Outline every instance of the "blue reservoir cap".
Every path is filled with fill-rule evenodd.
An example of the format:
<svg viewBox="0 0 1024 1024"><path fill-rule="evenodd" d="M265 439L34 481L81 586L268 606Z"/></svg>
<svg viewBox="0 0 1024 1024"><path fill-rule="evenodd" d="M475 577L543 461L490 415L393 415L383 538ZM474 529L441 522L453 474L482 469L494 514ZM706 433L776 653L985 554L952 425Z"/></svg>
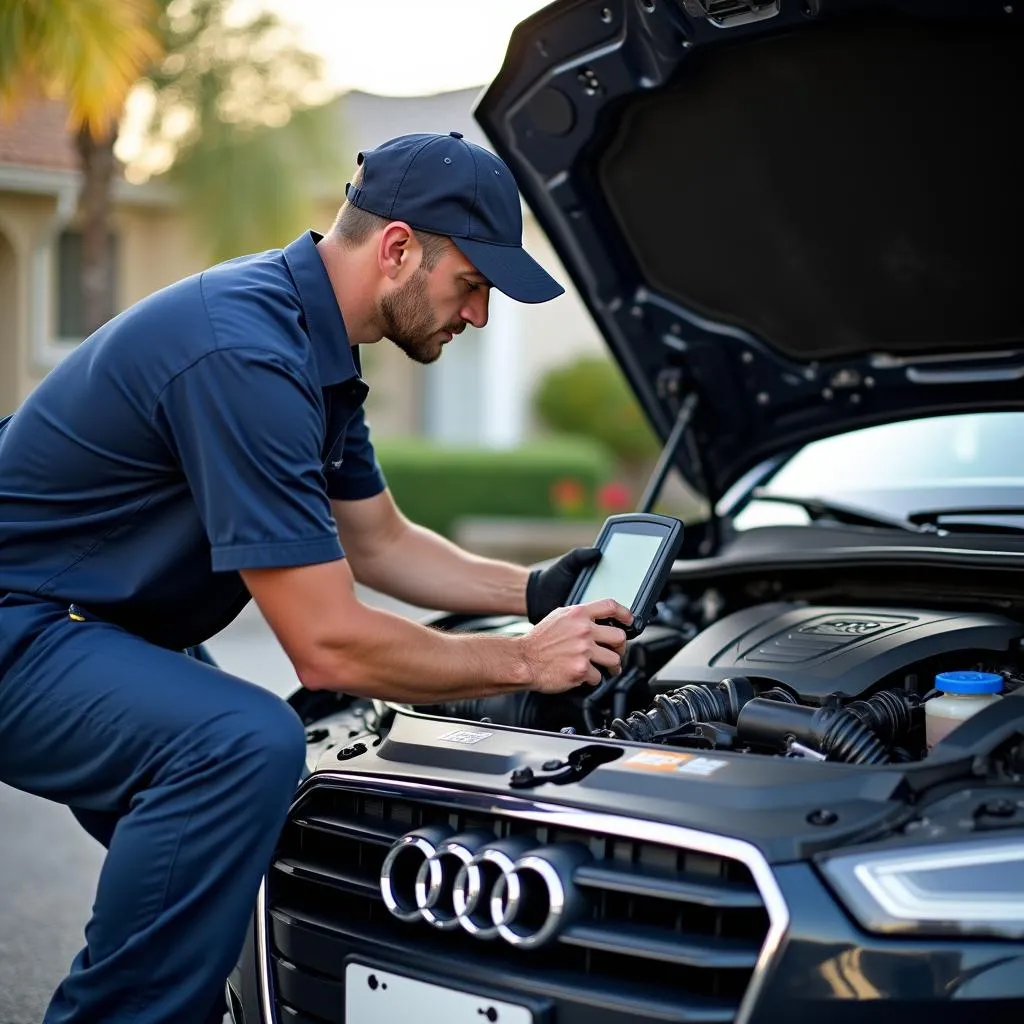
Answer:
<svg viewBox="0 0 1024 1024"><path fill-rule="evenodd" d="M992 673L972 671L949 671L938 674L935 678L935 687L940 691L959 694L984 694L1001 692L1003 688L1003 680L1000 675Z"/></svg>

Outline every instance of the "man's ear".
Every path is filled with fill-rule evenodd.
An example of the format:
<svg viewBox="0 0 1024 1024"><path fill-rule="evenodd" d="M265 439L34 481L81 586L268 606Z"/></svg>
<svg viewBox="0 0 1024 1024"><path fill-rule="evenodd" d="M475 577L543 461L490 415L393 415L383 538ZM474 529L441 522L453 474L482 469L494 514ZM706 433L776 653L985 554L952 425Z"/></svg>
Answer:
<svg viewBox="0 0 1024 1024"><path fill-rule="evenodd" d="M396 221L388 224L382 231L378 248L378 261L381 272L392 280L399 278L407 271L416 244L412 229L404 222Z"/></svg>

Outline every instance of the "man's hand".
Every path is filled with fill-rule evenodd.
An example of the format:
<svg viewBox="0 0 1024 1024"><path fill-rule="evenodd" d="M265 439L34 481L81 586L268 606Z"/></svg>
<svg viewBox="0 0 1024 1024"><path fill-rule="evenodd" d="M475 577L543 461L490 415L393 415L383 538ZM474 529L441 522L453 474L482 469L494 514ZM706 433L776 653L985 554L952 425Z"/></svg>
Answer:
<svg viewBox="0 0 1024 1024"><path fill-rule="evenodd" d="M563 556L550 566L542 570L538 569L531 572L526 587L526 603L528 620L536 625L556 609L564 605L581 571L585 568L598 562L602 556L598 548L576 548Z"/></svg>
<svg viewBox="0 0 1024 1024"><path fill-rule="evenodd" d="M518 641L522 646L530 680L530 689L549 694L564 692L582 683L596 685L601 679L600 666L611 676L619 673L626 640L626 632L614 626L599 624L596 620L617 620L628 626L632 620L631 612L610 598L581 605L557 608Z"/></svg>

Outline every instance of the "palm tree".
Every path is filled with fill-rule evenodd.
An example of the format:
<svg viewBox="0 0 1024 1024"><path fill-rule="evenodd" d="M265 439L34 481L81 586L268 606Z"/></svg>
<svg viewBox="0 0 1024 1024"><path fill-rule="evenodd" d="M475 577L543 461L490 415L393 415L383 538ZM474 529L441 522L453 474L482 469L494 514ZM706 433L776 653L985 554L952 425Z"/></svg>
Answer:
<svg viewBox="0 0 1024 1024"><path fill-rule="evenodd" d="M325 108L319 106L320 61L293 43L278 18L265 13L239 24L232 0L0 0L0 105L36 89L61 97L69 106L83 178L80 201L83 241L83 307L89 331L112 316L112 256L109 244L112 185L118 166L114 153L129 90L148 95L151 110L143 135L170 153L168 173L212 258L222 258L280 243L305 223L310 179L323 176L336 151Z"/></svg>
<svg viewBox="0 0 1024 1024"><path fill-rule="evenodd" d="M109 248L110 193L116 166L113 154L118 122L126 97L142 72L160 57L160 46L154 27L157 10L152 0L0 0L0 114L16 111L20 100L39 95L61 99L69 109L69 128L74 134L82 172L81 198L83 267L83 308L90 328L110 317L112 270Z"/></svg>

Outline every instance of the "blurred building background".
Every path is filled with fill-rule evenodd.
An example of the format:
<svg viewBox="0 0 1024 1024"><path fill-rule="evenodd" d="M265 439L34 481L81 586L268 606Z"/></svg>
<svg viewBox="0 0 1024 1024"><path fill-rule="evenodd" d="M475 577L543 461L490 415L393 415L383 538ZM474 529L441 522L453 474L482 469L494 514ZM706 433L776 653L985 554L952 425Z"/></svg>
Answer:
<svg viewBox="0 0 1024 1024"><path fill-rule="evenodd" d="M538 431L530 400L545 370L584 354L601 354L604 348L583 306L528 209L524 217L527 248L567 286L566 296L540 307L523 306L493 293L490 324L480 331L470 329L429 369L416 365L388 343L363 349L364 367L372 388L369 408L375 436L418 435L444 443L509 449ZM78 157L67 129L67 111L58 101L29 104L15 120L0 124L0 413L11 411L53 365L86 335L80 292L83 269L78 195L80 188ZM111 245L113 253L113 309L120 310L161 287L206 267L210 257L173 184L156 179L135 185L119 174L114 182ZM467 89L426 96L394 97L351 91L330 102L330 122L336 126L337 167L332 179L318 182L311 227L326 231L344 197L344 186L358 153L396 135L420 131L461 131L469 141L488 146L470 113L478 89Z"/></svg>

